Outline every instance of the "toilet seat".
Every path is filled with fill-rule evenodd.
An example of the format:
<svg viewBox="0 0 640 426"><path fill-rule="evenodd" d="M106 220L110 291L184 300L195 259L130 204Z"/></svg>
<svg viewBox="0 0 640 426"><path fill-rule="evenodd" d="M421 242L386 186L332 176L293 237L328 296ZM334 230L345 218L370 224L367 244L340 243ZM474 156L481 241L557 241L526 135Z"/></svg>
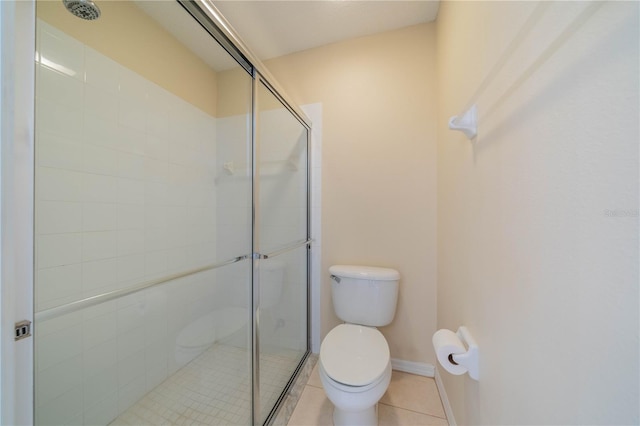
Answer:
<svg viewBox="0 0 640 426"><path fill-rule="evenodd" d="M331 330L322 342L320 352L320 360L325 371L332 380L344 385L357 387L369 385L377 381L384 375L390 360L390 355L388 345L382 333L375 328L352 324L342 324Z"/></svg>

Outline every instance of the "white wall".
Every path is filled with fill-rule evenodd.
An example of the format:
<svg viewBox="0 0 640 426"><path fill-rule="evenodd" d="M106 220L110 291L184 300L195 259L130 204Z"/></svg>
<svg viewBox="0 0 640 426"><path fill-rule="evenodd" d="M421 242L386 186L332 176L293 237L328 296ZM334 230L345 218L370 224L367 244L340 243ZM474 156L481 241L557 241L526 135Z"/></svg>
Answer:
<svg viewBox="0 0 640 426"><path fill-rule="evenodd" d="M637 2L466 2L444 1L437 21L439 109L438 153L438 327L454 329L466 324L480 346L480 381L441 373L458 424L638 424L638 389L638 228L639 6ZM477 140L469 142L462 134L447 130L448 117L460 113L478 91L479 127ZM507 51L507 61L489 85L484 84ZM508 48L520 31L531 29L515 49Z"/></svg>

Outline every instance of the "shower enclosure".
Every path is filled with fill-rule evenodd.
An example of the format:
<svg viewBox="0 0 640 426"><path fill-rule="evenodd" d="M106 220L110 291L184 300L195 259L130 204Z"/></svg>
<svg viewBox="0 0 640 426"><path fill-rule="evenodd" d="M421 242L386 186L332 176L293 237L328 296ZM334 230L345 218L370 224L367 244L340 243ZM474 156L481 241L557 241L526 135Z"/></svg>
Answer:
<svg viewBox="0 0 640 426"><path fill-rule="evenodd" d="M94 21L72 15L61 1L37 1L36 47L35 332L35 424L263 424L272 421L279 402L308 354L308 267L309 233L308 218L309 122L297 108L288 104L264 69L207 0L190 1L96 1L100 14ZM84 8L81 14L95 17L99 13Z"/></svg>

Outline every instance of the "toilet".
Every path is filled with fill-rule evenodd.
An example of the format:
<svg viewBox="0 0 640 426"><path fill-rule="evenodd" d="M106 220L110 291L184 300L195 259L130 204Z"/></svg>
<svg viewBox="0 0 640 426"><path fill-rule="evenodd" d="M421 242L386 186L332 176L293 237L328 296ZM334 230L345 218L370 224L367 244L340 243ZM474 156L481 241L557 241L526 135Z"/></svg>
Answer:
<svg viewBox="0 0 640 426"><path fill-rule="evenodd" d="M337 426L377 425L377 403L387 390L391 377L391 367L389 347L383 335L376 327L388 325L393 319L395 314L400 276L399 272L393 269L365 266L335 265L329 268L332 281L332 297L335 313L344 323L332 329L322 341L319 359L319 373L327 397L334 405L333 422Z"/></svg>

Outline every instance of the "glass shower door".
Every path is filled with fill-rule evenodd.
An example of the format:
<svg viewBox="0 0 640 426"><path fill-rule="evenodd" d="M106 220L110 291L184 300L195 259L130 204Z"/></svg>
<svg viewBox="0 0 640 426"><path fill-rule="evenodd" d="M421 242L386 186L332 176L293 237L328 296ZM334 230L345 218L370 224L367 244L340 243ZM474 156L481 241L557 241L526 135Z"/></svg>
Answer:
<svg viewBox="0 0 640 426"><path fill-rule="evenodd" d="M257 263L258 275L254 282L254 294L259 294L258 325L259 387L259 414L255 417L261 424L268 418L273 407L307 351L307 193L307 130L262 82L257 82L257 188L259 192L257 207L258 215L256 219L258 231L254 245L261 258Z"/></svg>
<svg viewBox="0 0 640 426"><path fill-rule="evenodd" d="M37 1L36 101L35 302L34 348L35 362L35 423L43 425L105 425L111 422L134 424L248 424L252 423L251 337L252 239L252 174L251 169L252 77L175 1L98 1L102 14L97 21L85 21L67 12L62 1Z"/></svg>

